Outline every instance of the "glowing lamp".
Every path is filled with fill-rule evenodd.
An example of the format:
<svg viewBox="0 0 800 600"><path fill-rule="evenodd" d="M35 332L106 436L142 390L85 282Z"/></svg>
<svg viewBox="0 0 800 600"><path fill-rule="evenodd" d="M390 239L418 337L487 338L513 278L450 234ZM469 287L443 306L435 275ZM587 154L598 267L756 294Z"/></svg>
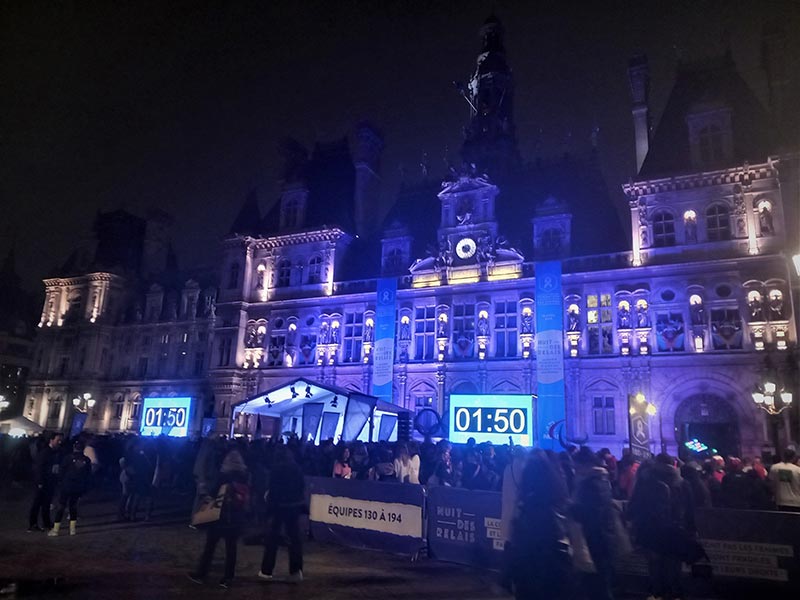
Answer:
<svg viewBox="0 0 800 600"><path fill-rule="evenodd" d="M637 403L642 404L646 402L646 400L645 395L641 392L636 393L636 394L634 398Z"/></svg>
<svg viewBox="0 0 800 600"><path fill-rule="evenodd" d="M72 399L73 406L78 407L81 401L81 399L77 397L76 397Z"/></svg>
<svg viewBox="0 0 800 600"><path fill-rule="evenodd" d="M752 392L752 397L755 403L758 404L763 404L765 400L764 394L758 391L754 392Z"/></svg>
<svg viewBox="0 0 800 600"><path fill-rule="evenodd" d="M772 395L776 392L777 386L775 382L767 380L768 381L765 381L763 385L764 391L766 395Z"/></svg>
<svg viewBox="0 0 800 600"><path fill-rule="evenodd" d="M646 413L650 416L655 416L657 412L657 407L653 404L651 403L647 405L646 409Z"/></svg>
<svg viewBox="0 0 800 600"><path fill-rule="evenodd" d="M93 398L89 398L87 401L87 405L90 409L94 407L96 403L96 400Z"/></svg>
<svg viewBox="0 0 800 600"><path fill-rule="evenodd" d="M782 401L785 405L788 405L792 403L792 393L790 392L781 392L780 396Z"/></svg>

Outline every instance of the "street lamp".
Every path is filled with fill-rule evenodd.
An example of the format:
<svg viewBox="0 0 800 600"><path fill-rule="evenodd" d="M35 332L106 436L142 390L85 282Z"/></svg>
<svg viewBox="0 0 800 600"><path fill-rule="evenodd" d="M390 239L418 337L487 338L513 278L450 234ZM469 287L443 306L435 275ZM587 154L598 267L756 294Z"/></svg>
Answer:
<svg viewBox="0 0 800 600"><path fill-rule="evenodd" d="M631 454L635 457L643 460L652 456L650 449L651 438L650 437L650 418L656 415L658 411L655 404L648 401L644 393L640 391L633 395L629 396L629 437Z"/></svg>
<svg viewBox="0 0 800 600"><path fill-rule="evenodd" d="M79 412L85 413L86 412L94 407L97 401L92 397L91 393L86 392L81 396L76 396L72 401L74 408Z"/></svg>
<svg viewBox="0 0 800 600"><path fill-rule="evenodd" d="M782 412L791 407L793 399L793 395L782 386L775 377L771 375L767 375L761 382L757 384L754 390L751 394L753 400L757 407L763 410L770 416L772 428L773 445L776 453L779 451L779 416Z"/></svg>
<svg viewBox="0 0 800 600"><path fill-rule="evenodd" d="M0 395L0 411L4 411L6 409L10 406L10 401L6 399L5 395Z"/></svg>

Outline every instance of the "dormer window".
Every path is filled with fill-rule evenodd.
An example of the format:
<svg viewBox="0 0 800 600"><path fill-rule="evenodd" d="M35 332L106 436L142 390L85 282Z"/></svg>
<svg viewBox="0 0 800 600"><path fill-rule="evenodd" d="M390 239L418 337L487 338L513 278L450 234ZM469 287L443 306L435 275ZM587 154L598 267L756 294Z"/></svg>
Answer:
<svg viewBox="0 0 800 600"><path fill-rule="evenodd" d="M288 259L284 259L279 262L277 269L277 287L289 287L291 280L291 274L292 268L291 263Z"/></svg>
<svg viewBox="0 0 800 600"><path fill-rule="evenodd" d="M560 230L555 228L551 228L543 231L541 242L541 247L544 252L550 254L556 254L561 251L562 241L562 235Z"/></svg>
<svg viewBox="0 0 800 600"><path fill-rule="evenodd" d="M653 245L656 247L661 247L674 246L676 242L675 233L675 224L673 215L665 210L657 213L653 216Z"/></svg>
<svg viewBox="0 0 800 600"><path fill-rule="evenodd" d="M733 151L732 134L732 111L728 107L712 103L704 103L693 106L687 118L690 142L692 161L695 167L717 166L732 158Z"/></svg>
<svg viewBox="0 0 800 600"><path fill-rule="evenodd" d="M322 265L322 258L319 256L314 256L309 260L308 267L308 283L313 284L320 283L321 279Z"/></svg>
<svg viewBox="0 0 800 600"><path fill-rule="evenodd" d="M731 239L730 219L728 208L720 204L716 204L707 209L706 214L706 227L707 237L709 241L721 241Z"/></svg>
<svg viewBox="0 0 800 600"><path fill-rule="evenodd" d="M300 216L300 203L298 198L294 197L286 200L282 207L282 225L286 228L295 228L299 226Z"/></svg>

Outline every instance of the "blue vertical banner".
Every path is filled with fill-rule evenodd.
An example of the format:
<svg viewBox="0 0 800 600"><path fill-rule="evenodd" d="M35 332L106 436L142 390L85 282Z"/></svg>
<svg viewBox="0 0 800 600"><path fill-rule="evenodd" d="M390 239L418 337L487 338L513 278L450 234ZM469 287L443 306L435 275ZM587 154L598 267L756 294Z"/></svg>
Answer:
<svg viewBox="0 0 800 600"><path fill-rule="evenodd" d="M561 261L547 261L535 263L536 349L536 365L538 398L537 403L537 439L539 447L546 449L559 450L558 433L563 430L565 423L563 312L563 302L561 280Z"/></svg>
<svg viewBox="0 0 800 600"><path fill-rule="evenodd" d="M380 278L377 283L375 338L373 357L372 394L388 402L392 402L393 365L394 364L396 307L397 278Z"/></svg>

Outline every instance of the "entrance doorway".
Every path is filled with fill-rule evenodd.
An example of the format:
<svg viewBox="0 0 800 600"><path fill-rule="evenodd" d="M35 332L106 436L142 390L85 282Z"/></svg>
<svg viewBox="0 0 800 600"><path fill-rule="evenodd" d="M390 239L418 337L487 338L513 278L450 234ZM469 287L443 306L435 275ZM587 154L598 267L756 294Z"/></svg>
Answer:
<svg viewBox="0 0 800 600"><path fill-rule="evenodd" d="M679 457L683 460L698 460L714 454L719 454L723 456L740 456L741 445L738 420L734 411L729 402L719 396L709 393L702 393L689 397L680 404L675 414L675 423ZM698 442L687 446L687 442Z"/></svg>

